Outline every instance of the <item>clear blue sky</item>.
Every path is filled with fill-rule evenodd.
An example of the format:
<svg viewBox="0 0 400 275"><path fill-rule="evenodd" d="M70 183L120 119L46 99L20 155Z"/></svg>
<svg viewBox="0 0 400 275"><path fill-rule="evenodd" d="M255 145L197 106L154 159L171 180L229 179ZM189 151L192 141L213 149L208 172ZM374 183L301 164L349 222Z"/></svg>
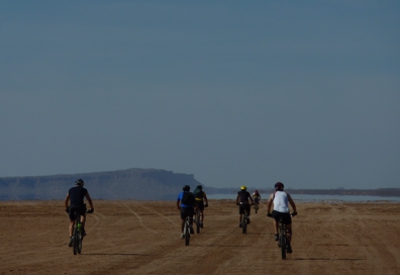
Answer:
<svg viewBox="0 0 400 275"><path fill-rule="evenodd" d="M400 187L400 1L340 1L117 1L111 1L1 1L0 6L0 177L55 175L118 170L132 168L153 168L194 175L197 180L207 186L226 187L246 186L271 187L277 181L283 181L288 188L363 188Z"/></svg>

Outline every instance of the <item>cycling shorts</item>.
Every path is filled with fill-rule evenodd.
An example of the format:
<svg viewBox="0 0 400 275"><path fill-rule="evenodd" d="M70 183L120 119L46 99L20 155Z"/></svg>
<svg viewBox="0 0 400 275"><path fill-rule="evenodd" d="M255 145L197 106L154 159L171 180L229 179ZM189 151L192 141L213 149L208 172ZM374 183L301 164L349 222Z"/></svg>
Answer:
<svg viewBox="0 0 400 275"><path fill-rule="evenodd" d="M244 210L246 210L249 216L250 214L250 204L248 203L244 203L246 204L240 204L239 207L239 214L244 214Z"/></svg>
<svg viewBox="0 0 400 275"><path fill-rule="evenodd" d="M196 205L200 210L201 211L205 210L204 209L204 202L202 201L196 201Z"/></svg>
<svg viewBox="0 0 400 275"><path fill-rule="evenodd" d="M181 214L180 212L181 218L183 220L185 220L187 216L191 217L192 218L194 214L194 209L193 207L183 208L182 206L181 210Z"/></svg>
<svg viewBox="0 0 400 275"><path fill-rule="evenodd" d="M86 214L86 204L85 204L81 206L70 206L69 209L69 217L71 221L74 221L76 218L74 214L75 214L75 211L78 215L85 216Z"/></svg>
<svg viewBox="0 0 400 275"><path fill-rule="evenodd" d="M283 223L286 224L290 224L292 223L291 218L291 217L290 213L284 213L273 210L272 213L272 215L275 220L275 221L279 222L280 217L282 217Z"/></svg>

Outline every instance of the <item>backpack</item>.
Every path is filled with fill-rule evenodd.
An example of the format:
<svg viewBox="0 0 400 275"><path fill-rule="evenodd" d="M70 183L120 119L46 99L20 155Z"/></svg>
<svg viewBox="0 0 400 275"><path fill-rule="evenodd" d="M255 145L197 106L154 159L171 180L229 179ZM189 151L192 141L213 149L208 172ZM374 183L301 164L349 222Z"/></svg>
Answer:
<svg viewBox="0 0 400 275"><path fill-rule="evenodd" d="M190 206L195 204L195 197L193 193L189 192L184 192L182 198L181 202L185 205L189 205Z"/></svg>
<svg viewBox="0 0 400 275"><path fill-rule="evenodd" d="M196 187L195 191L194 189L194 194L196 198L201 199L203 199L203 191L199 188Z"/></svg>

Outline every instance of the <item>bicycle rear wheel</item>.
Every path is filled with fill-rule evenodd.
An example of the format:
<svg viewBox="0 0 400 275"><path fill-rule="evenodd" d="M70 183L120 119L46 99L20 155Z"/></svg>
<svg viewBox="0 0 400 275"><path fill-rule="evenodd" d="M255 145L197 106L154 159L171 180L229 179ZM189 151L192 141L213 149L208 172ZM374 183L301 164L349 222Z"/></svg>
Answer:
<svg viewBox="0 0 400 275"><path fill-rule="evenodd" d="M286 259L286 249L287 243L285 230L282 227L280 231L279 240L280 246L282 259Z"/></svg>
<svg viewBox="0 0 400 275"><path fill-rule="evenodd" d="M243 234L247 233L247 212L245 212L242 216L242 232Z"/></svg>
<svg viewBox="0 0 400 275"><path fill-rule="evenodd" d="M200 232L200 212L199 208L196 212L196 233L199 234Z"/></svg>
<svg viewBox="0 0 400 275"><path fill-rule="evenodd" d="M184 230L185 238L185 245L188 246L190 242L190 230L188 222L187 223L186 221Z"/></svg>
<svg viewBox="0 0 400 275"><path fill-rule="evenodd" d="M73 237L73 253L75 256L78 252L78 231L77 222L75 222Z"/></svg>
<svg viewBox="0 0 400 275"><path fill-rule="evenodd" d="M81 254L82 250L82 237L80 229L78 232L77 239L78 244L77 249L78 254Z"/></svg>

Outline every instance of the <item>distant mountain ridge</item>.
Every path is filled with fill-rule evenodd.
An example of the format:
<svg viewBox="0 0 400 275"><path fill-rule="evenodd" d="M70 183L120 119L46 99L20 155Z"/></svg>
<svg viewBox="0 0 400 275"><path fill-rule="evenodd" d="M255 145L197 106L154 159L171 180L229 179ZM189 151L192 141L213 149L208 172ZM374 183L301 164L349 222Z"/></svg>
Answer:
<svg viewBox="0 0 400 275"><path fill-rule="evenodd" d="M178 194L182 190L182 186L186 184L193 188L201 183L195 180L193 174L184 174L158 169L147 169L134 168L130 169L105 172L86 173L63 175L20 177L12 177L0 178L0 200L41 200L64 199L69 189L73 187L76 179L81 178L85 181L85 185L93 199L119 199L123 200L127 199L142 200L171 200L176 198Z"/></svg>
<svg viewBox="0 0 400 275"><path fill-rule="evenodd" d="M160 169L151 169L131 168L131 169L103 172L85 173L61 175L19 177L6 177L0 178L0 200L43 200L64 199L69 189L73 187L76 179L81 178L85 181L85 185L93 199L134 200L175 200L185 184L191 186L192 190L198 185L203 185L195 179L193 174L187 174L177 173ZM349 189L340 188L336 189L284 189L291 194L330 195L361 195L391 197L400 197L400 188L360 189ZM204 188L207 194L232 194L233 200L240 188L218 188L209 186ZM252 192L257 188L265 199L274 189L268 189L249 187L248 191Z"/></svg>

